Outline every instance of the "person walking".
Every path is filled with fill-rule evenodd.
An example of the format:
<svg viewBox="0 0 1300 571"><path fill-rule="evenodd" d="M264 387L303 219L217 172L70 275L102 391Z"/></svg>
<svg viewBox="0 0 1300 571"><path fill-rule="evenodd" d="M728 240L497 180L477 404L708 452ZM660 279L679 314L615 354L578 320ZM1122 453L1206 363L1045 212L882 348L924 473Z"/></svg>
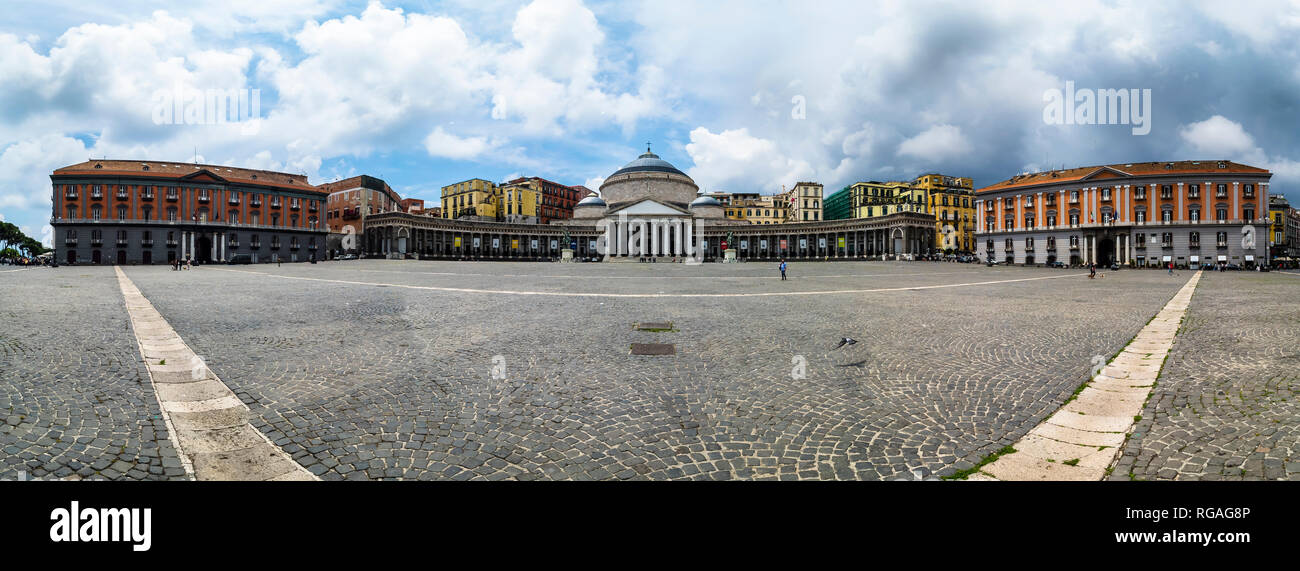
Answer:
<svg viewBox="0 0 1300 571"><path fill-rule="evenodd" d="M1096 275L1096 266L1095 262L1090 262L1089 265L1090 272L1089 277L1090 279L1094 279Z"/></svg>
<svg viewBox="0 0 1300 571"><path fill-rule="evenodd" d="M781 275L781 280L784 281L788 279L786 273L787 269L787 265L784 259L782 259L779 268Z"/></svg>
<svg viewBox="0 0 1300 571"><path fill-rule="evenodd" d="M1168 270L1168 274L1173 276L1174 272L1174 267L1172 261L1167 264Z"/></svg>

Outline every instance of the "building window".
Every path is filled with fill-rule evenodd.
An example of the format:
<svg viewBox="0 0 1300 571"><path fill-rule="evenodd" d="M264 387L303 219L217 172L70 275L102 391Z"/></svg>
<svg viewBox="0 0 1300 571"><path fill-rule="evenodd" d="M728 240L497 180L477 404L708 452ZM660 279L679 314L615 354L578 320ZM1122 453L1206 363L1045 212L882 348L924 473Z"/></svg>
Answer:
<svg viewBox="0 0 1300 571"><path fill-rule="evenodd" d="M1075 250L1079 249L1079 238L1077 235L1069 236L1069 246L1071 250Z"/></svg>
<svg viewBox="0 0 1300 571"><path fill-rule="evenodd" d="M1161 199L1172 199L1172 185L1161 185Z"/></svg>
<svg viewBox="0 0 1300 571"><path fill-rule="evenodd" d="M1223 207L1216 208L1216 220L1221 222L1227 220L1227 209Z"/></svg>
<svg viewBox="0 0 1300 571"><path fill-rule="evenodd" d="M1146 222L1146 210L1138 210L1136 212L1135 223L1142 224Z"/></svg>
<svg viewBox="0 0 1300 571"><path fill-rule="evenodd" d="M1198 198L1200 189L1199 184L1190 184L1188 188L1188 198Z"/></svg>
<svg viewBox="0 0 1300 571"><path fill-rule="evenodd" d="M1216 235L1216 244L1218 248L1227 248L1227 232L1218 232Z"/></svg>
<svg viewBox="0 0 1300 571"><path fill-rule="evenodd" d="M1189 243L1191 248L1199 248L1199 244L1200 240L1199 236L1199 232L1191 232L1189 235Z"/></svg>
<svg viewBox="0 0 1300 571"><path fill-rule="evenodd" d="M1145 249L1146 247L1145 233L1135 233L1135 248L1140 249Z"/></svg>
<svg viewBox="0 0 1300 571"><path fill-rule="evenodd" d="M1172 220L1172 209L1163 209L1162 212L1162 222L1166 224L1170 223Z"/></svg>
<svg viewBox="0 0 1300 571"><path fill-rule="evenodd" d="M1054 251L1056 248L1055 237L1049 236L1047 239L1047 247L1048 251Z"/></svg>
<svg viewBox="0 0 1300 571"><path fill-rule="evenodd" d="M117 218L120 222L126 220L127 214L127 207L124 205L117 205Z"/></svg>
<svg viewBox="0 0 1300 571"><path fill-rule="evenodd" d="M167 220L171 222L176 222L178 214L177 209L178 208L174 207L168 207L167 212Z"/></svg>
<svg viewBox="0 0 1300 571"><path fill-rule="evenodd" d="M1013 239L1007 238L1005 241L1005 252L1012 252L1014 249L1014 244Z"/></svg>
<svg viewBox="0 0 1300 571"><path fill-rule="evenodd" d="M98 204L94 204L91 208L91 216L92 220L100 220L102 216L102 207Z"/></svg>
<svg viewBox="0 0 1300 571"><path fill-rule="evenodd" d="M1243 213L1243 219L1247 221L1253 221L1255 218L1255 213L1254 208L1248 205L1244 208Z"/></svg>
<svg viewBox="0 0 1300 571"><path fill-rule="evenodd" d="M1111 201L1111 188L1102 188L1101 191L1101 201Z"/></svg>
<svg viewBox="0 0 1300 571"><path fill-rule="evenodd" d="M1026 243L1025 247L1027 251L1033 251L1034 247L1034 237L1026 237Z"/></svg>
<svg viewBox="0 0 1300 571"><path fill-rule="evenodd" d="M66 207L67 213L66 219L72 219L76 218L76 207L72 205L69 205Z"/></svg>
<svg viewBox="0 0 1300 571"><path fill-rule="evenodd" d="M1227 196L1227 184L1218 184L1216 187L1216 197L1222 198Z"/></svg>
<svg viewBox="0 0 1300 571"><path fill-rule="evenodd" d="M1250 198L1254 196L1254 184L1245 184L1243 188L1245 198Z"/></svg>
<svg viewBox="0 0 1300 571"><path fill-rule="evenodd" d="M1145 200L1146 189L1145 185L1138 185L1134 190L1134 196L1136 200Z"/></svg>
<svg viewBox="0 0 1300 571"><path fill-rule="evenodd" d="M1073 190L1070 194L1070 203L1075 204L1079 202L1079 190Z"/></svg>
<svg viewBox="0 0 1300 571"><path fill-rule="evenodd" d="M1079 223L1079 214L1076 212L1071 212L1069 215L1069 224L1072 226L1077 226Z"/></svg>
<svg viewBox="0 0 1300 571"><path fill-rule="evenodd" d="M1161 236L1161 240L1162 248L1172 248L1172 233L1163 233Z"/></svg>

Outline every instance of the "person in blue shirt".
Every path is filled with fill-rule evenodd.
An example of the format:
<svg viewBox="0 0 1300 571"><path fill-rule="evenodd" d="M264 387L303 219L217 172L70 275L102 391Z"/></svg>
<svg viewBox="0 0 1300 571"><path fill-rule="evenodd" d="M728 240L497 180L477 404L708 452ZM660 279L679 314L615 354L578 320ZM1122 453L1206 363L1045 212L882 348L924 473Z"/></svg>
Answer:
<svg viewBox="0 0 1300 571"><path fill-rule="evenodd" d="M781 278L783 281L787 279L786 273L787 267L786 263L784 259L782 259L779 267L781 274Z"/></svg>

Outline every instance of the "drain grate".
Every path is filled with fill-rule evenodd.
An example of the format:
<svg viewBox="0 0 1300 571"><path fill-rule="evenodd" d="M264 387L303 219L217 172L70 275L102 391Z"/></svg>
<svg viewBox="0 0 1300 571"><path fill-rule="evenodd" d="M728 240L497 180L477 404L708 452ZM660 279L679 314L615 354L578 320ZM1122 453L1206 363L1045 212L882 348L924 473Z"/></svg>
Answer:
<svg viewBox="0 0 1300 571"><path fill-rule="evenodd" d="M646 343L633 343L631 346L631 355L675 355L675 346L672 344Z"/></svg>
<svg viewBox="0 0 1300 571"><path fill-rule="evenodd" d="M635 325L635 329L641 331L650 331L654 332L659 331L671 331L673 328L673 322L640 322Z"/></svg>

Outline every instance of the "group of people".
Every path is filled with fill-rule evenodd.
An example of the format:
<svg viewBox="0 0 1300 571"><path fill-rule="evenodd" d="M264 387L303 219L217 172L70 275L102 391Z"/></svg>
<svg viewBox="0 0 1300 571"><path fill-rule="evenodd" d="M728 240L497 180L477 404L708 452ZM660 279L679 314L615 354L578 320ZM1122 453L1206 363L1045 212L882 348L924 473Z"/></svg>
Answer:
<svg viewBox="0 0 1300 571"><path fill-rule="evenodd" d="M172 269L175 271L184 270L188 270L192 268L192 258L179 259L181 258L176 258L172 263Z"/></svg>
<svg viewBox="0 0 1300 571"><path fill-rule="evenodd" d="M17 257L15 258L0 258L0 264L6 265L23 266L33 266L48 265L51 258L23 257Z"/></svg>

